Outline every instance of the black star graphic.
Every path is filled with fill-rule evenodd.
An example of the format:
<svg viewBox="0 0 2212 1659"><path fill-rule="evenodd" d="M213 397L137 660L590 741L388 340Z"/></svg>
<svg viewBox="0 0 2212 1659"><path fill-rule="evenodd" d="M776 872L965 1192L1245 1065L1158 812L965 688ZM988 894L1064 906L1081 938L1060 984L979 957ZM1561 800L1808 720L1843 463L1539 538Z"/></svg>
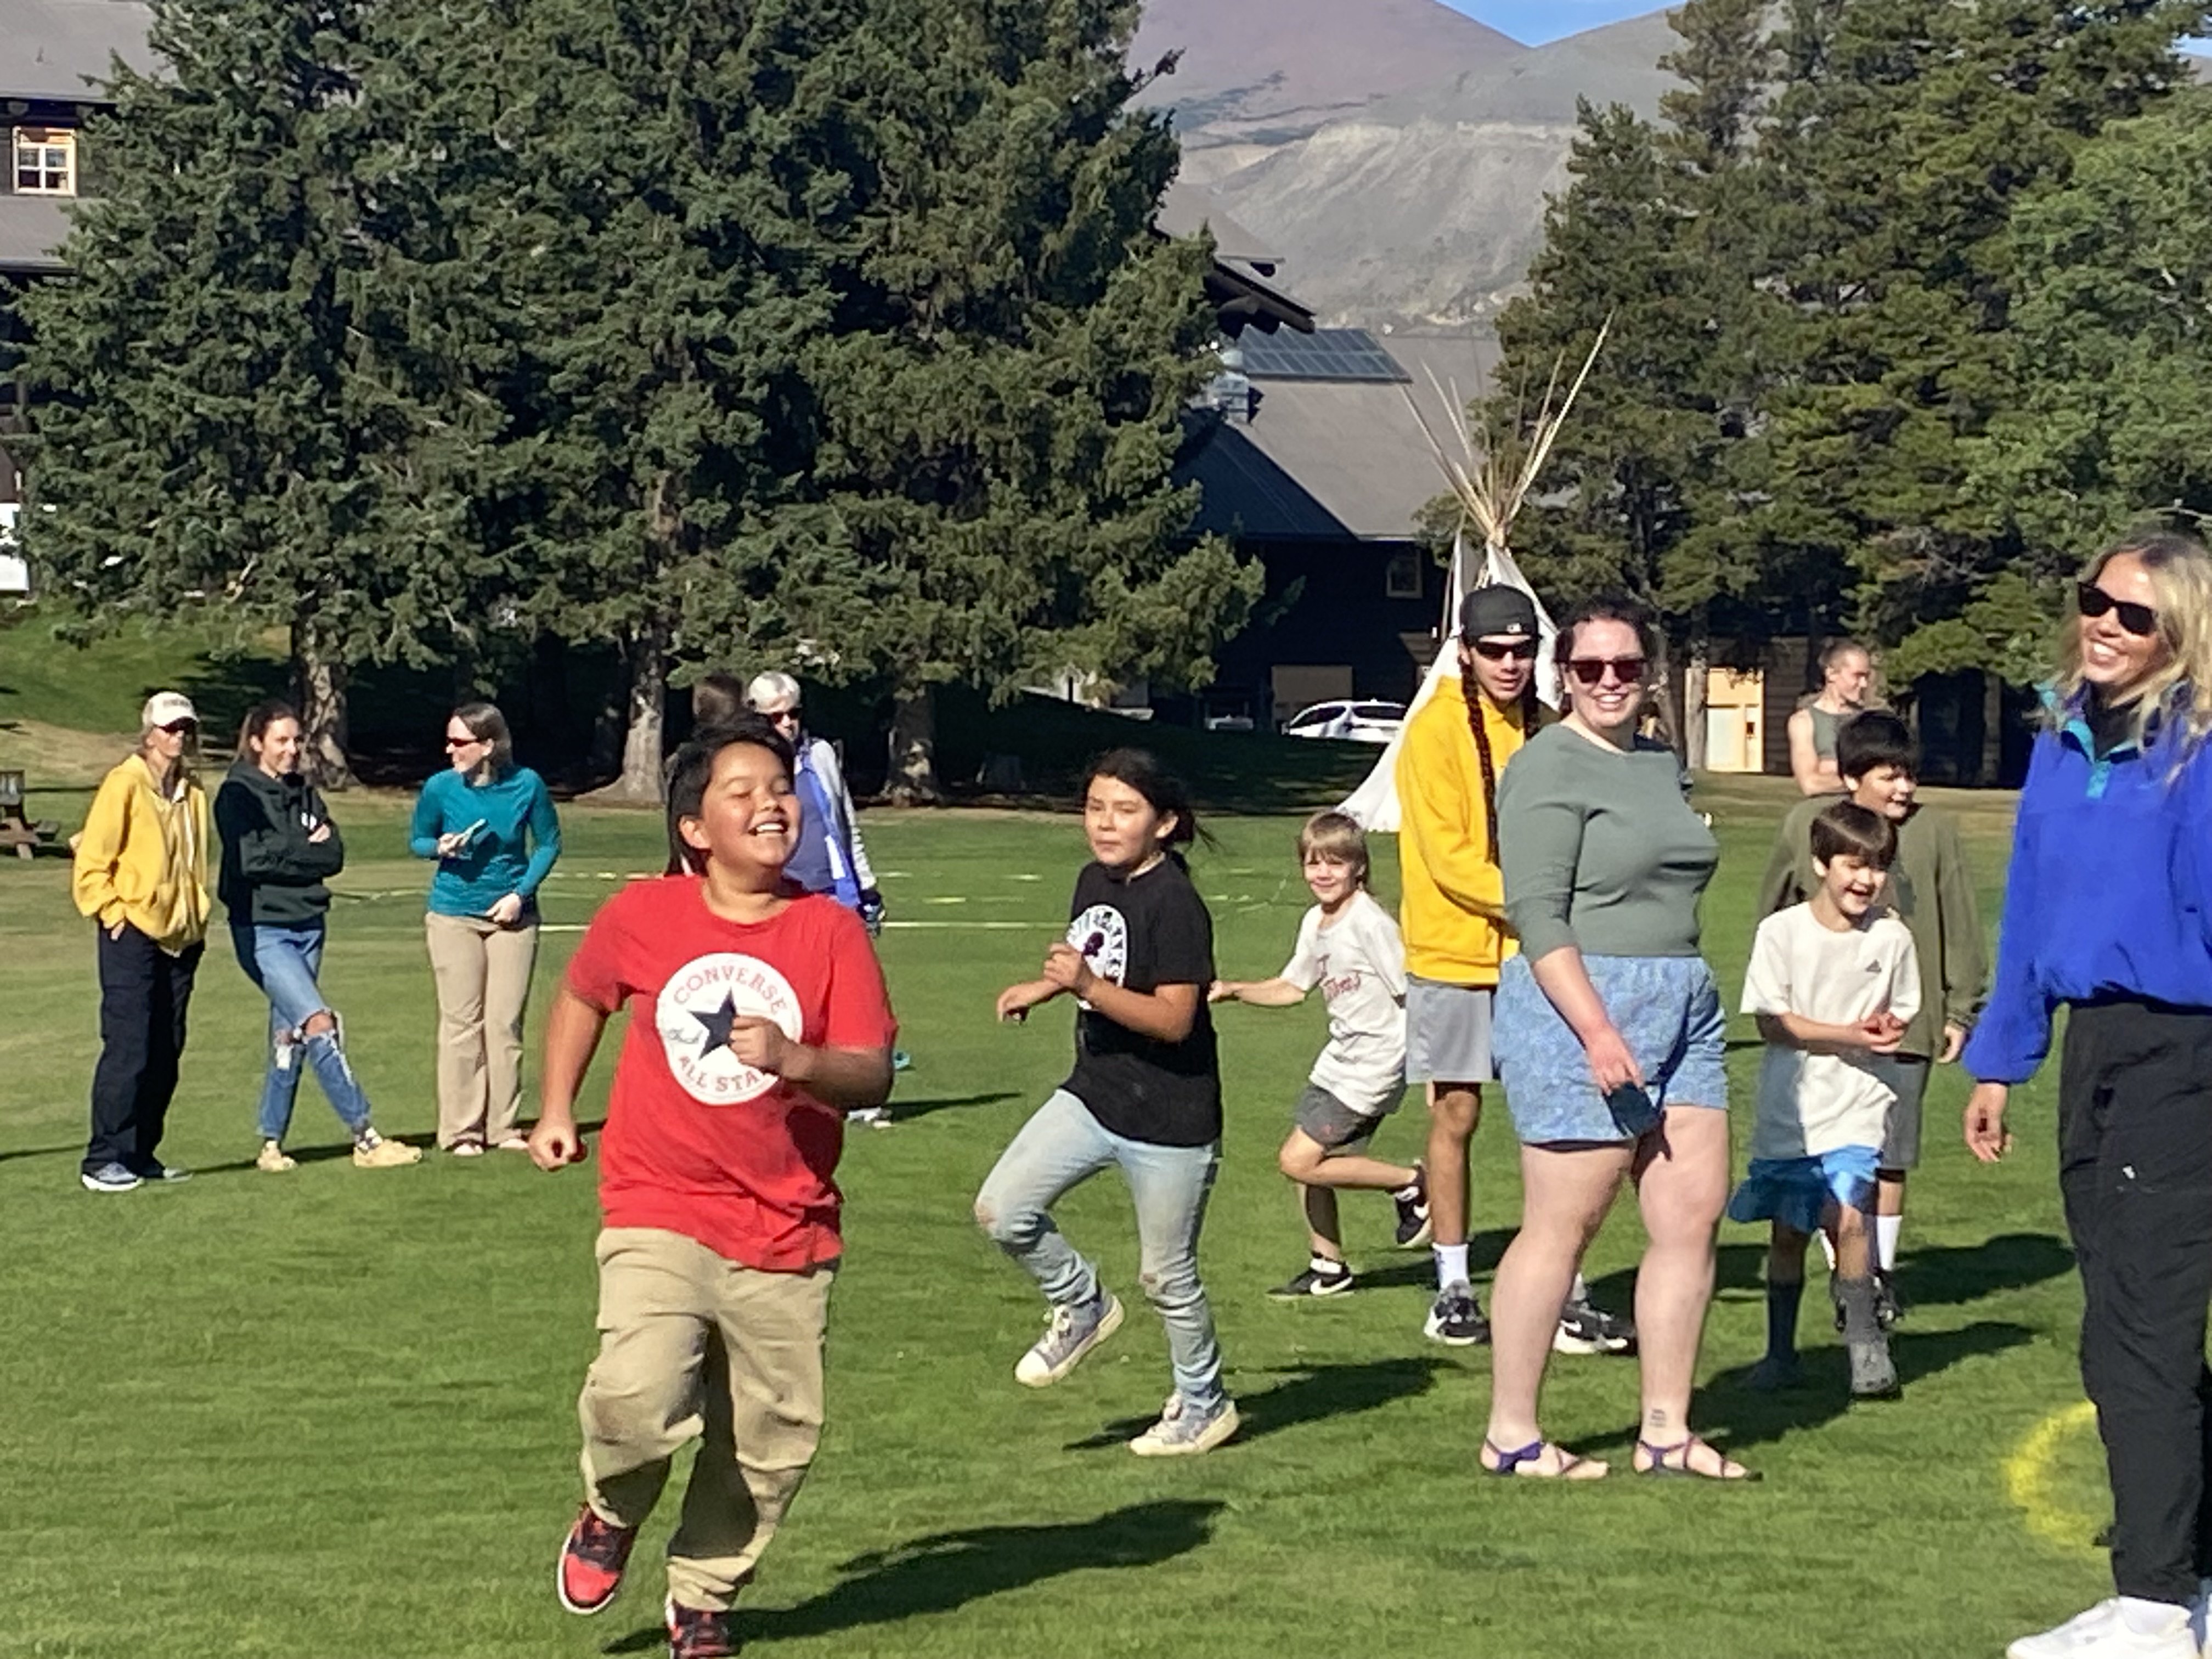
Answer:
<svg viewBox="0 0 2212 1659"><path fill-rule="evenodd" d="M702 1060L719 1048L728 1049L733 1025L739 1016L735 1007L733 994L726 991L725 1000L720 1007L708 1012L688 1011L704 1028L706 1039L698 1056Z"/></svg>

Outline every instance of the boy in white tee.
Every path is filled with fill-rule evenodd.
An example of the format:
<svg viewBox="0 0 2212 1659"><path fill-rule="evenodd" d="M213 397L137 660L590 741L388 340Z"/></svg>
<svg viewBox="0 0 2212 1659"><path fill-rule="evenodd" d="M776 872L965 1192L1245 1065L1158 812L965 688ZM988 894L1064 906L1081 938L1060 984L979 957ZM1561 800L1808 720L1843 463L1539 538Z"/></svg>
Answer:
<svg viewBox="0 0 2212 1659"><path fill-rule="evenodd" d="M1405 968L1398 924L1367 890L1368 855L1362 828L1348 816L1334 811L1316 814L1303 828L1297 846L1305 880L1318 902L1303 916L1293 956L1277 977L1261 981L1216 981L1210 998L1274 1007L1296 1006L1319 984L1329 1015L1329 1036L1295 1109L1295 1125L1280 1149L1279 1166L1297 1186L1310 1243L1309 1267L1272 1294L1285 1297L1340 1294L1352 1289L1355 1279L1344 1258L1336 1192L1341 1188L1389 1191L1397 1207L1396 1243L1402 1249L1423 1249L1431 1234L1422 1169L1388 1164L1365 1155L1382 1117L1397 1108L1406 1087Z"/></svg>
<svg viewBox="0 0 2212 1659"><path fill-rule="evenodd" d="M1896 851L1896 830L1884 817L1847 801L1826 809L1811 823L1812 860L1820 884L1808 901L1770 916L1759 925L1743 994L1742 1012L1755 1015L1765 1042L1749 1172L1728 1206L1731 1219L1772 1221L1767 1269L1768 1350L1751 1382L1771 1389L1796 1382L1796 1330L1808 1239L1817 1230L1833 1237L1837 1263L1833 1290L1844 1319L1854 1398L1893 1398L1899 1390L1870 1278L1869 1222L1889 1113L1899 1095L1887 1067L1919 1006L1919 977L1912 939L1904 923L1880 906L1881 890Z"/></svg>

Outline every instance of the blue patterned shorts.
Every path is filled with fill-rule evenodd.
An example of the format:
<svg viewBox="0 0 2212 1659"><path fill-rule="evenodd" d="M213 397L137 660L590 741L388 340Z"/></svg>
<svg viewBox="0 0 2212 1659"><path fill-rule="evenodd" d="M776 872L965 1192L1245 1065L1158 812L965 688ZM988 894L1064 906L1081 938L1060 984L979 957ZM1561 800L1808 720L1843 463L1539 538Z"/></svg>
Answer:
<svg viewBox="0 0 2212 1659"><path fill-rule="evenodd" d="M1725 1019L1711 970L1700 957L1584 957L1584 966L1603 1006L1642 1069L1653 1105L1727 1109L1724 1036ZM1505 963L1497 996L1494 1044L1516 1132L1522 1144L1620 1143L1627 1139L1595 1085L1583 1045L1537 983L1527 958L1516 956Z"/></svg>

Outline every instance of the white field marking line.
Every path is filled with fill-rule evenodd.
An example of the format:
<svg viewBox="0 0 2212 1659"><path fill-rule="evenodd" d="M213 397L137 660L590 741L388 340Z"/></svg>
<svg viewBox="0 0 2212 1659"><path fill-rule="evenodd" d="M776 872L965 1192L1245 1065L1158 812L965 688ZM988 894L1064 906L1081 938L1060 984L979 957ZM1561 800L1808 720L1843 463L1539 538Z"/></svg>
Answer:
<svg viewBox="0 0 2212 1659"><path fill-rule="evenodd" d="M885 930L959 930L1018 931L1050 934L1055 924L1044 922L997 921L937 921L886 920L882 925Z"/></svg>
<svg viewBox="0 0 2212 1659"><path fill-rule="evenodd" d="M2053 1493L2052 1467L2060 1447L2068 1437L2095 1423L2095 1407L2086 1400L2051 1413L2033 1427L2005 1460L2002 1468L2008 1498L2023 1512L2029 1531L2045 1540L2075 1553L2094 1556L2097 1553L2093 1542L2100 1523L2096 1517L2065 1509Z"/></svg>

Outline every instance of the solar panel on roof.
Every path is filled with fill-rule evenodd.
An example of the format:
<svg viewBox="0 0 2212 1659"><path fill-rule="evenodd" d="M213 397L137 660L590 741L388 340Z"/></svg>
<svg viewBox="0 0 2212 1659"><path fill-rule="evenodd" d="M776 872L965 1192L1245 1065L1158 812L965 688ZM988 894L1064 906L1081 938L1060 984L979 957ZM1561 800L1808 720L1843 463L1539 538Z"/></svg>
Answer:
<svg viewBox="0 0 2212 1659"><path fill-rule="evenodd" d="M1243 373L1250 378L1265 379L1388 383L1404 383L1412 378L1366 330L1345 328L1316 330L1310 336L1285 329L1270 336L1249 329L1236 343L1243 355Z"/></svg>

